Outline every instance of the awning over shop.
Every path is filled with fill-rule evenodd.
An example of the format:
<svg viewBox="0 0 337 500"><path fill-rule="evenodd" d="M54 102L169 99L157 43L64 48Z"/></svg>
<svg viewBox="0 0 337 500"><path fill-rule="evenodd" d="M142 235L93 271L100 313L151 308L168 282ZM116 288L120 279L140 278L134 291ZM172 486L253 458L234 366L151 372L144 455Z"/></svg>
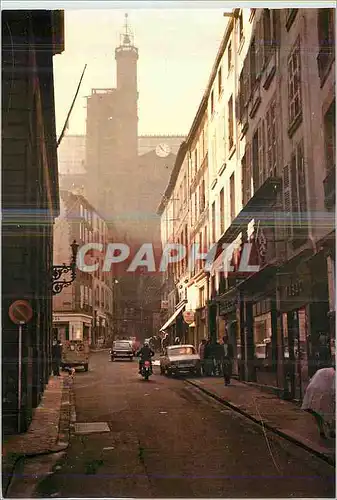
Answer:
<svg viewBox="0 0 337 500"><path fill-rule="evenodd" d="M173 324L173 323L175 320L183 310L184 309L186 304L184 304L180 306L169 319L161 328L160 331L163 331Z"/></svg>

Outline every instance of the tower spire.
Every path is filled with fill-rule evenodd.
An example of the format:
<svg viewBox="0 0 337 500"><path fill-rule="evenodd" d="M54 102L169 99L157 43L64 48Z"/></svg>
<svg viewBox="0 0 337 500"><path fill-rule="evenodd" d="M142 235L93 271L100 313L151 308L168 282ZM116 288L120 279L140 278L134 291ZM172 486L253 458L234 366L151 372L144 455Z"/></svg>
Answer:
<svg viewBox="0 0 337 500"><path fill-rule="evenodd" d="M126 13L125 12L124 31L121 35L120 40L120 45L123 46L132 46L134 45L133 34L131 29L128 23L128 14Z"/></svg>

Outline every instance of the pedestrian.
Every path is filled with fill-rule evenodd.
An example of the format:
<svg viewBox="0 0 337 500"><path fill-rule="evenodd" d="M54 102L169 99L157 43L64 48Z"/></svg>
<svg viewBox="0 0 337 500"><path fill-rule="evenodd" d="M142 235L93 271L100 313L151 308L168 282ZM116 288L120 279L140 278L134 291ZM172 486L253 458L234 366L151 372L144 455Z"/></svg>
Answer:
<svg viewBox="0 0 337 500"><path fill-rule="evenodd" d="M169 344L169 337L168 333L165 333L165 334L162 340L162 354L165 355L166 350Z"/></svg>
<svg viewBox="0 0 337 500"><path fill-rule="evenodd" d="M335 367L330 367L326 368L322 368L317 371L312 378L306 390L302 405L302 410L306 411L312 414L316 421L321 438L325 439L328 437L335 437Z"/></svg>
<svg viewBox="0 0 337 500"><path fill-rule="evenodd" d="M208 339L205 344L204 353L204 374L207 376L211 376L213 371L213 352L212 345L210 339Z"/></svg>
<svg viewBox="0 0 337 500"><path fill-rule="evenodd" d="M226 386L230 384L230 381L232 373L232 365L234 356L233 352L233 348L232 344L229 343L228 335L223 336L222 352L223 350L222 363L222 370L224 378L224 381Z"/></svg>
<svg viewBox="0 0 337 500"><path fill-rule="evenodd" d="M205 372L204 359L205 353L206 339L202 339L202 340L199 345L198 350L199 358L200 356L201 371L204 376Z"/></svg>
<svg viewBox="0 0 337 500"><path fill-rule="evenodd" d="M216 375L220 375L222 374L223 356L223 349L221 345L218 341L216 341L214 347L214 374Z"/></svg>
<svg viewBox="0 0 337 500"><path fill-rule="evenodd" d="M52 367L53 375L56 376L60 376L60 369L62 357L62 345L60 340L58 340L53 344L52 349Z"/></svg>

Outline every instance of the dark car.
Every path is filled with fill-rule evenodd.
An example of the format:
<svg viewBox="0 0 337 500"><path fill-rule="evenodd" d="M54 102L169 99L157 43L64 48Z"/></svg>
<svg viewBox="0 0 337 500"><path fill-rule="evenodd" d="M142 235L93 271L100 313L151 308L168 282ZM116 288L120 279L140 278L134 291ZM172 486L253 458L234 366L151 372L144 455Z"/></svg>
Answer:
<svg viewBox="0 0 337 500"><path fill-rule="evenodd" d="M120 340L118 341L114 341L112 347L110 351L110 358L112 362L116 359L123 359L127 358L131 361L133 360L134 354L133 346L131 341L124 340Z"/></svg>

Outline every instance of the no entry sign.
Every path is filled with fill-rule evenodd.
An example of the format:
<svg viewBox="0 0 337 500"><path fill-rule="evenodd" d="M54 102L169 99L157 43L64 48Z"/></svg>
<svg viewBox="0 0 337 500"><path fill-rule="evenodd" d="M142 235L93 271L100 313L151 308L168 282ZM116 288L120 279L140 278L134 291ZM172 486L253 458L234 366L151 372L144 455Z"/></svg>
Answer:
<svg viewBox="0 0 337 500"><path fill-rule="evenodd" d="M16 324L26 324L31 320L33 315L33 311L31 306L29 302L25 300L18 300L13 302L9 308L9 316L12 321Z"/></svg>

